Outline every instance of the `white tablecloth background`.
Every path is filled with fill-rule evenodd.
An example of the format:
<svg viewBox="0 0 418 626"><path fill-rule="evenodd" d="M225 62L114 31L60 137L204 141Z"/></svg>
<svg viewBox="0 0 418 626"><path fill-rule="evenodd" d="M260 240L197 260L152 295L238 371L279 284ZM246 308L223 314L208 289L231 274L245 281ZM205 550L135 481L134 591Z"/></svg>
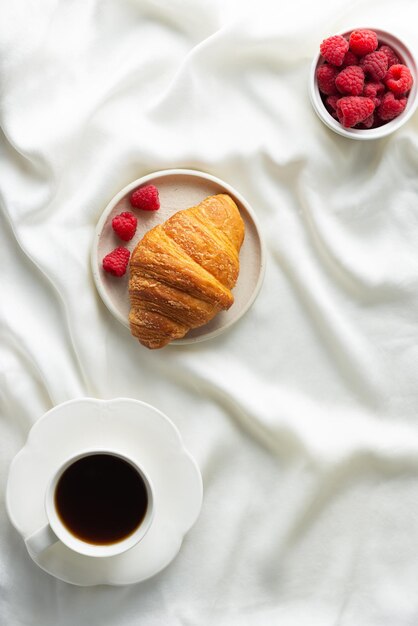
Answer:
<svg viewBox="0 0 418 626"><path fill-rule="evenodd" d="M1 350L0 492L3 504L8 466L36 419L55 404L79 396L139 398L154 405L172 417L202 469L205 492L203 510L176 560L163 572L144 584L121 588L78 588L58 581L37 568L0 507L0 621L1 625L295 626L416 626L418 617L418 114L396 135L371 144L345 140L328 131L311 110L306 88L310 62L322 38L348 26L384 27L414 42L418 18L417 2L296 0L291 2L172 0L48 0L36 2L3 2L0 11L0 118L2 131L0 172ZM258 215L267 245L267 271L264 286L252 310L233 329L211 342L150 352L138 345L101 303L93 284L88 258L95 225L106 203L124 185L147 172L170 167L197 167L229 181L249 199Z"/></svg>

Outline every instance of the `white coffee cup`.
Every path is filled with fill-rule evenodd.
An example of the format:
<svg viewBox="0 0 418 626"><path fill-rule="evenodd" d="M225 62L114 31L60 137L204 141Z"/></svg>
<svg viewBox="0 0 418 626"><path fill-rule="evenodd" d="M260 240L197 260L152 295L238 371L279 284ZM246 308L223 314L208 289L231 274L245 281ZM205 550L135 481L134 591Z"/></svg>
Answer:
<svg viewBox="0 0 418 626"><path fill-rule="evenodd" d="M149 529L154 515L155 505L153 488L150 479L136 461L115 450L107 449L88 449L68 458L56 471L51 478L45 496L45 508L48 522L25 539L26 546L33 555L38 555L52 545L60 541L73 551L87 556L100 557L108 557L123 553L138 543L145 535ZM110 544L96 544L85 541L76 536L68 529L59 516L55 503L55 490L64 471L77 461L85 457L98 454L108 454L121 459L128 463L137 471L145 486L147 494L147 507L144 517L136 529L125 538Z"/></svg>

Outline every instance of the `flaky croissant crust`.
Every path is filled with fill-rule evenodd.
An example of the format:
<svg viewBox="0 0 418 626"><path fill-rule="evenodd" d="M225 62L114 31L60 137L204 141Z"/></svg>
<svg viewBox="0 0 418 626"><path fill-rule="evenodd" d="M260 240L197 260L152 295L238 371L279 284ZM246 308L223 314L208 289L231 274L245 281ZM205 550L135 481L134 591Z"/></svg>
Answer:
<svg viewBox="0 0 418 626"><path fill-rule="evenodd" d="M133 251L130 262L129 292L131 304L129 319L132 334L145 346L152 349L162 347L173 340L181 338L191 329L206 324L222 309L228 309L234 301L231 291L237 281L239 270L239 253L244 237L244 224L235 202L226 193L207 197L197 206L177 212L165 222L148 231Z"/></svg>

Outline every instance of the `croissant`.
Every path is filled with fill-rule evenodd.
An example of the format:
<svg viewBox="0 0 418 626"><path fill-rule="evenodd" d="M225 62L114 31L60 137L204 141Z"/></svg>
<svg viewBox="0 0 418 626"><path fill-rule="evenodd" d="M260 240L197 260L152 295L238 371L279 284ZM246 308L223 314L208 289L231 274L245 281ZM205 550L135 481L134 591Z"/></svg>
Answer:
<svg viewBox="0 0 418 626"><path fill-rule="evenodd" d="M131 305L129 319L131 333L145 346L151 349L161 348L173 340L184 337L190 329L205 325L221 310L229 309L234 300L231 290L236 284L239 271L239 253L244 237L244 224L236 204L228 195L220 194L208 197L197 206L177 212L165 222L148 231L133 251L130 262L129 293Z"/></svg>

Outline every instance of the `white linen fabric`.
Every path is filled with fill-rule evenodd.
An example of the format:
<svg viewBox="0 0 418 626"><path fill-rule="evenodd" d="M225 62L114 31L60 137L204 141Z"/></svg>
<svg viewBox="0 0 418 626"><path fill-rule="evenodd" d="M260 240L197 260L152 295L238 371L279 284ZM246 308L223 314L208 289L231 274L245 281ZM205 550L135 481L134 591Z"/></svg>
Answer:
<svg viewBox="0 0 418 626"><path fill-rule="evenodd" d="M415 626L418 622L418 382L418 116L393 136L371 143L350 141L333 134L316 118L308 99L307 82L311 60L323 38L353 26L382 27L413 42L418 18L417 2L296 0L284 4L266 0L204 2L200 0L47 0L3 2L0 9L1 254L0 623L5 625L232 626ZM80 396L138 398L154 405L173 418L202 470L205 494L202 513L173 564L151 580L127 588L78 588L54 579L34 565L4 511L4 493L9 463L24 443L31 425L51 406ZM105 308L94 288L88 257L95 225L105 205L125 184L149 172L170 167L197 167L222 178L240 190L256 210L267 245L267 270L264 286L253 308L235 327L213 341L151 352L139 346Z"/></svg>

